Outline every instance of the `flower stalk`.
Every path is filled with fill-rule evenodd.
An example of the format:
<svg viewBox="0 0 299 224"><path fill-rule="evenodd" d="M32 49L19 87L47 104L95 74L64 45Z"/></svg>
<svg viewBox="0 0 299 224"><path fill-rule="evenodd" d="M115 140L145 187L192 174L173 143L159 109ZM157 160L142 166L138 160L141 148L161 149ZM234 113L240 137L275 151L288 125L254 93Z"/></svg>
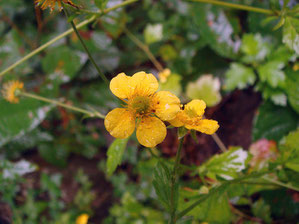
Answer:
<svg viewBox="0 0 299 224"><path fill-rule="evenodd" d="M18 94L18 96L21 96L30 98L35 99L40 101L45 102L59 106L72 110L78 112L82 113L88 116L89 117L96 117L104 119L106 117L100 113L95 111L95 112L90 111L77 107L73 106L60 102L56 100L50 99L40 96L31 93L23 92L25 91L20 91Z"/></svg>
<svg viewBox="0 0 299 224"><path fill-rule="evenodd" d="M7 68L1 72L0 73L0 77L3 76L14 69L14 68L23 63L35 55L39 53L57 41L69 35L73 32L74 32L73 28L68 29L68 30L54 38L46 43L42 45L25 56ZM95 14L91 17L89 19L85 20L77 25L75 28L80 29L90 23L94 22L97 18L106 14L114 10L138 1L139 0L128 0L123 2L105 10L95 15Z"/></svg>
<svg viewBox="0 0 299 224"><path fill-rule="evenodd" d="M132 33L125 27L124 26L124 31L129 38L142 50L143 50L148 57L160 73L161 72L164 70L162 65L161 64L155 57L152 53L147 45L142 42Z"/></svg>
<svg viewBox="0 0 299 224"><path fill-rule="evenodd" d="M92 63L96 69L103 81L108 85L109 81L108 80L104 74L96 63L90 52L87 47L82 37L77 29L75 24L74 24L73 20L70 20L70 23L74 31L81 43L89 58ZM68 20L70 19L70 15L67 8L66 9L65 5L64 3L63 7L65 14Z"/></svg>
<svg viewBox="0 0 299 224"><path fill-rule="evenodd" d="M177 210L175 199L175 186L177 182L178 176L177 178L178 169L180 165L181 155L182 146L183 146L184 137L183 137L179 140L179 144L178 149L176 155L175 163L173 168L171 182L171 199L170 197L171 203L170 201L171 209L171 214L170 224L175 224L177 219L176 218L176 208Z"/></svg>
<svg viewBox="0 0 299 224"><path fill-rule="evenodd" d="M272 10L259 8L258 7L254 7L245 5L232 3L222 1L214 0L188 0L186 1L199 2L204 3L208 3L221 6L228 7L241 10L249 11L254 12L261 13L269 15L274 15L274 12Z"/></svg>

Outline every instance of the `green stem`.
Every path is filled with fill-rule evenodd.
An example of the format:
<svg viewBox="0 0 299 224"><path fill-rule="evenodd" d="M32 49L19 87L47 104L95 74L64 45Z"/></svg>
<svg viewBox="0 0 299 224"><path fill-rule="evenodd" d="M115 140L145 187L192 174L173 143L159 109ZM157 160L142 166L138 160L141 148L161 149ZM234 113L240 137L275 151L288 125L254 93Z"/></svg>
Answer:
<svg viewBox="0 0 299 224"><path fill-rule="evenodd" d="M131 40L142 50L143 50L148 57L152 62L157 69L161 72L163 71L163 67L158 61L152 53L147 45L142 42L136 37L135 37L133 33L132 33L125 27L124 26L124 31Z"/></svg>
<svg viewBox="0 0 299 224"><path fill-rule="evenodd" d="M73 28L71 28L63 33L44 44L28 54L7 68L0 73L0 77L4 75L12 70L16 67L29 59L57 41L74 32ZM128 0L123 2L105 10L101 13L96 16L97 15L95 15L90 18L86 20L85 20L77 25L76 28L79 29L94 21L100 16L104 15L116 9L132 3L137 1L139 0Z"/></svg>
<svg viewBox="0 0 299 224"><path fill-rule="evenodd" d="M241 10L249 11L266 14L271 15L275 14L274 13L272 10L259 8L245 5L239 4L230 3L216 0L188 0L186 1L200 2L204 3L208 3L216 5L228 7Z"/></svg>
<svg viewBox="0 0 299 224"><path fill-rule="evenodd" d="M273 171L264 171L266 172L255 173L251 174L225 182L219 186L214 188L211 190L210 190L209 194L203 195L200 196L200 198L188 207L182 211L177 215L177 220L181 218L187 214L197 206L204 201L221 190L225 189L228 185L242 182L242 181L247 179L260 177Z"/></svg>
<svg viewBox="0 0 299 224"><path fill-rule="evenodd" d="M25 92L20 92L19 95L25 97L27 97L41 101L49 103L66 108L71 110L85 114L89 116L90 117L98 117L103 119L106 117L98 112L94 112L90 111L77 107L66 104L63 103L56 100L49 99L44 97L29 93Z"/></svg>
<svg viewBox="0 0 299 224"><path fill-rule="evenodd" d="M181 156L181 152L183 144L184 138L182 138L179 140L179 144L178 149L176 155L175 163L173 168L171 182L171 196L170 200L171 210L171 214L170 224L175 224L176 222L176 210L177 208L175 200L175 186L178 178L177 177L177 173L180 162Z"/></svg>
<svg viewBox="0 0 299 224"><path fill-rule="evenodd" d="M157 155L153 152L153 148L146 148L150 150L149 151L152 157L153 157L164 162L170 164L168 165L174 166L175 163L171 161L163 159ZM185 164L179 164L179 167L186 170L192 171L196 171L198 168L199 167L192 165L194 166L183 165Z"/></svg>
<svg viewBox="0 0 299 224"><path fill-rule="evenodd" d="M272 179L265 177L261 178L269 182L278 186L284 187L292 190L297 191L299 192L299 188L296 187L288 184L283 183L277 180Z"/></svg>
<svg viewBox="0 0 299 224"><path fill-rule="evenodd" d="M82 37L77 29L75 24L74 24L73 20L70 20L70 23L73 29L80 41L90 60L96 69L100 76L107 85L108 85L109 81L101 70L96 63L90 52L87 47ZM69 20L70 15L67 9L64 4L63 10L64 9L65 14L68 20Z"/></svg>

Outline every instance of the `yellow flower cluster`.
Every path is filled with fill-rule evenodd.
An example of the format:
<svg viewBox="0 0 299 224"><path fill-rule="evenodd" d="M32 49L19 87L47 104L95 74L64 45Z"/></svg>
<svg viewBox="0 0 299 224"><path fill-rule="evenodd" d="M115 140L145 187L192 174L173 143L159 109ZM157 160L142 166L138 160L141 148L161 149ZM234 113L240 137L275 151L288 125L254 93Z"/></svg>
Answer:
<svg viewBox="0 0 299 224"><path fill-rule="evenodd" d="M166 136L166 127L163 121L167 121L176 127L184 126L188 129L193 129L208 134L212 134L217 130L219 126L217 122L212 120L202 119L206 105L202 100L194 100L187 104L183 110L180 108L180 100L173 93L166 91L157 91L159 85L157 80L152 74L148 74L144 72L139 72L131 76L121 73L111 80L110 84L110 88L113 94L119 98L124 102L124 108L117 108L111 111L106 115L104 123L107 130L113 137L122 139L127 138L133 133L136 127L136 135L140 144L147 147L153 147L162 142Z"/></svg>
<svg viewBox="0 0 299 224"><path fill-rule="evenodd" d="M18 103L19 101L19 97L18 99L17 93L18 91L22 91L24 87L24 84L22 82L18 81L9 81L3 85L2 94L3 98L7 100L8 102L13 103Z"/></svg>
<svg viewBox="0 0 299 224"><path fill-rule="evenodd" d="M60 11L61 11L63 7L62 8L62 3L64 3L72 6L73 7L78 8L78 6L77 6L70 0L35 0L35 4L40 5L41 5L41 9L44 10L49 7L51 10L52 12L54 9L57 2L58 6L58 7Z"/></svg>

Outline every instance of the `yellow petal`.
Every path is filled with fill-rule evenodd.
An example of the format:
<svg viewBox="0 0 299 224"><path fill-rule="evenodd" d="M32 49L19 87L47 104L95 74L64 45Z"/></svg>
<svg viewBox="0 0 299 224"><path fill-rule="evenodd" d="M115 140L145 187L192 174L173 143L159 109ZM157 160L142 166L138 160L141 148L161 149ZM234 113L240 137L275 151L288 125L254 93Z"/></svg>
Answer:
<svg viewBox="0 0 299 224"><path fill-rule="evenodd" d="M132 85L132 77L128 76L124 73L121 73L119 74L111 80L110 85L110 89L114 95L120 98L124 99L129 98L134 90L135 85Z"/></svg>
<svg viewBox="0 0 299 224"><path fill-rule="evenodd" d="M198 124L198 125L191 129L195 129L197 131L207 134L211 135L215 133L219 127L218 122L214 120L205 119L201 120Z"/></svg>
<svg viewBox="0 0 299 224"><path fill-rule="evenodd" d="M76 224L87 224L88 222L89 216L87 214L83 214L79 216L78 216L76 220Z"/></svg>
<svg viewBox="0 0 299 224"><path fill-rule="evenodd" d="M165 120L166 121L174 119L179 111L180 111L180 102L179 98L170 92L168 91L159 91L153 96L151 104L152 104L152 108L155 113L161 120Z"/></svg>
<svg viewBox="0 0 299 224"><path fill-rule="evenodd" d="M176 127L180 127L185 125L187 115L186 115L185 111L181 110L177 113L177 114L175 118L171 120L167 121L173 126Z"/></svg>
<svg viewBox="0 0 299 224"><path fill-rule="evenodd" d="M139 95L146 96L154 94L158 89L158 87L159 85L157 80L154 75L145 73L146 72L137 72L139 73L135 73L132 77L132 83L134 86L134 93L135 95Z"/></svg>
<svg viewBox="0 0 299 224"><path fill-rule="evenodd" d="M165 124L159 119L155 117L144 117L146 118L142 118L137 128L136 135L138 140L140 144L146 147L155 147L156 145L161 143L165 138L167 133Z"/></svg>
<svg viewBox="0 0 299 224"><path fill-rule="evenodd" d="M203 116L206 106L205 102L202 100L200 100L196 99L198 100L193 100L187 104L186 103L185 110L186 112L189 117L194 117Z"/></svg>
<svg viewBox="0 0 299 224"><path fill-rule="evenodd" d="M127 138L134 132L135 126L135 118L133 114L129 111L127 109L121 108L116 108L108 113L105 118L104 123L106 129L113 137L122 139Z"/></svg>

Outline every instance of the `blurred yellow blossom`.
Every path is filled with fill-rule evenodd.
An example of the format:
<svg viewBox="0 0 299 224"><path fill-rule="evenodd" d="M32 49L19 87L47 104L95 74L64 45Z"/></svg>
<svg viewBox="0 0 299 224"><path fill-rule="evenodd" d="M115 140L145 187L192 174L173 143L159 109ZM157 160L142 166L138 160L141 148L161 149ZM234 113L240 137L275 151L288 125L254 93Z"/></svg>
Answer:
<svg viewBox="0 0 299 224"><path fill-rule="evenodd" d="M87 224L88 222L89 217L88 214L80 214L82 215L78 216L76 220L76 224Z"/></svg>
<svg viewBox="0 0 299 224"><path fill-rule="evenodd" d="M167 68L162 71L158 73L158 76L161 83L165 83L167 80L167 79L171 74L171 70Z"/></svg>
<svg viewBox="0 0 299 224"><path fill-rule="evenodd" d="M4 84L3 87L2 92L1 90L4 99L11 103L18 103L19 101L19 99L17 95L18 91L22 91L24 87L24 84L21 82L17 80L15 81L10 81Z"/></svg>
<svg viewBox="0 0 299 224"><path fill-rule="evenodd" d="M117 108L109 112L105 118L104 124L109 133L116 138L122 138L120 139L128 138L134 131L136 126L136 135L140 144L147 147L153 147L162 142L166 136L166 126L162 121L173 120L180 109L180 100L173 94L167 91L157 91L159 85L157 79L152 74L148 74L144 72L137 72L132 76L128 76L124 73L121 73L111 80L110 84L110 88L113 94L119 98L125 103L124 108Z"/></svg>
<svg viewBox="0 0 299 224"><path fill-rule="evenodd" d="M176 127L180 127L184 126L185 128L195 130L210 135L215 133L219 127L218 122L214 120L204 119L203 120L203 115L205 111L206 105L204 101L200 100L196 99L198 100L193 100L187 104L185 105L184 109L181 109L180 111L175 118L175 119L169 121L171 125L175 126Z"/></svg>

